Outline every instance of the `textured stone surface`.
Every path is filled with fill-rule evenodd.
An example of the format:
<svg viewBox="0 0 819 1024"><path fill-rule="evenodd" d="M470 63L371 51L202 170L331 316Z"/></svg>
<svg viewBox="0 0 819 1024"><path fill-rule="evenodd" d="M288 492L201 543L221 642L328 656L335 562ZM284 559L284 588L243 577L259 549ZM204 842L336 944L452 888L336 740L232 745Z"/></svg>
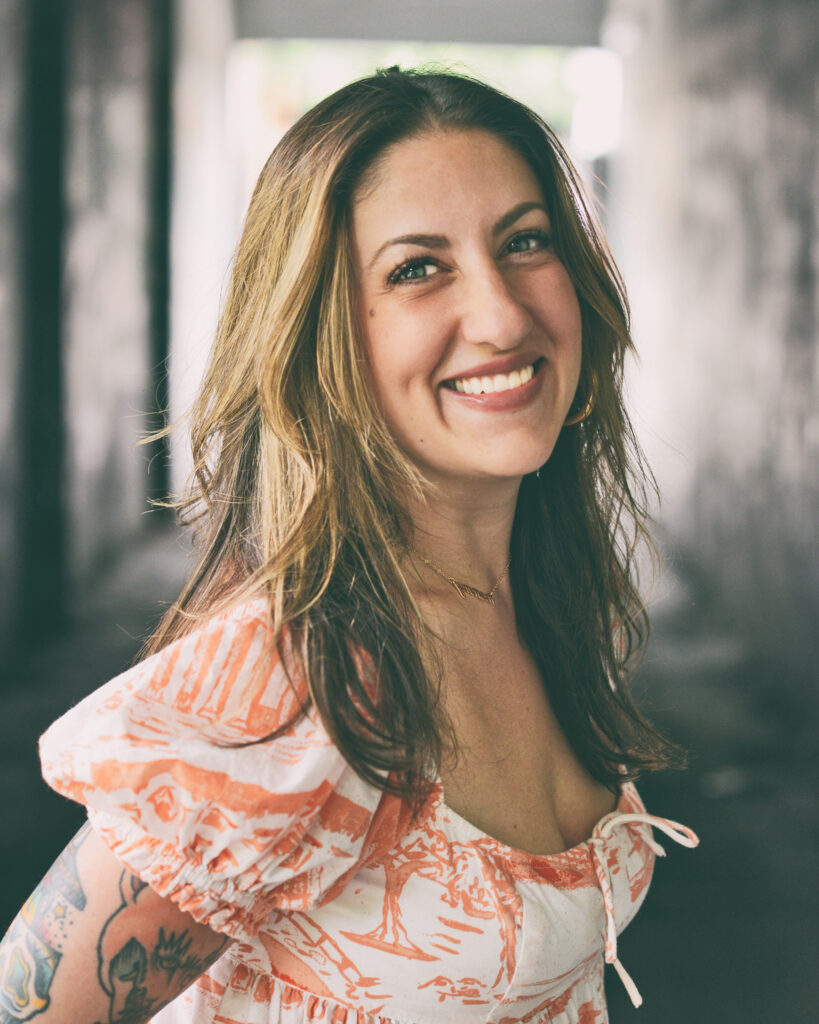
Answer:
<svg viewBox="0 0 819 1024"><path fill-rule="evenodd" d="M817 192L819 188L819 23L814 6L799 2L752 2L619 0L613 4L607 32L624 54L626 70L626 136L613 207L619 200L618 241L632 295L643 368L634 378L635 407L666 498L660 518L686 565L710 586L713 613L736 622L757 647L783 666L784 685L798 688L813 676L817 652L819 477L819 375L817 365Z"/></svg>
<svg viewBox="0 0 819 1024"><path fill-rule="evenodd" d="M6 582L0 585L0 650L8 644L14 596L10 581L16 577L17 546L15 524L19 483L17 416L17 388L20 370L19 363L20 308L19 297L19 227L16 214L19 198L17 163L19 158L20 68L22 0L0 0L0 505L5 512L0 518L0 574Z"/></svg>
<svg viewBox="0 0 819 1024"><path fill-rule="evenodd" d="M94 0L0 2L0 497L4 513L0 522L0 650L5 652L55 627L89 598L101 566L144 530L148 491L147 453L134 447L147 427L165 349L166 284L167 194L163 176L168 24L159 0L127 0L113 5Z"/></svg>
<svg viewBox="0 0 819 1024"><path fill-rule="evenodd" d="M226 284L237 232L230 203L224 201L235 187L230 168L225 99L225 72L228 50L235 35L230 0L206 0L205 7L197 0L177 0L175 10L177 43L175 57L174 110L175 149L173 165L173 211L172 236L170 394L171 419L176 422L185 416L196 395L217 326L221 294ZM171 437L172 465L171 491L182 491L192 467L185 430L177 430Z"/></svg>
<svg viewBox="0 0 819 1024"><path fill-rule="evenodd" d="M67 435L67 508L71 579L80 590L88 584L102 559L136 531L146 504L146 463L133 447L146 429L145 412L150 405L149 310L147 254L149 217L150 5L144 0L128 0L114 5L87 1L73 3L69 35L67 110L64 363Z"/></svg>

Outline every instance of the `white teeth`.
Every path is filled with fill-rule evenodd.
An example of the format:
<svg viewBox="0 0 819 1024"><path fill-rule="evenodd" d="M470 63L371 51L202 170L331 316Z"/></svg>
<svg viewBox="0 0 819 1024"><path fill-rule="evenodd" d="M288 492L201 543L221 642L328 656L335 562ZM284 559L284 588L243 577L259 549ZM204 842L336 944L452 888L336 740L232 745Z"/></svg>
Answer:
<svg viewBox="0 0 819 1024"><path fill-rule="evenodd" d="M458 392L466 394L497 393L519 387L531 380L534 375L534 363L517 371L513 371L508 374L497 374L491 377L487 376L482 377L462 378L454 380L454 387Z"/></svg>

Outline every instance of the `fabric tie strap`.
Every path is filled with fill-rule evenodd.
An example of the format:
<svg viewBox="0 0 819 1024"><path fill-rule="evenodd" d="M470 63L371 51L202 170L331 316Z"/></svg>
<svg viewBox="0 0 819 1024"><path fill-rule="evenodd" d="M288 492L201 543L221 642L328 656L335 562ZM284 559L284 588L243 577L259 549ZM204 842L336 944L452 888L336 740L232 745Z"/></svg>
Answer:
<svg viewBox="0 0 819 1024"><path fill-rule="evenodd" d="M699 842L697 835L689 828L676 822L645 813L634 813L613 811L601 821L589 842L590 851L603 898L606 918L605 937L605 960L615 968L635 1007L642 1005L642 998L633 980L620 962L617 955L617 934L610 872L606 856L605 841L618 826L634 824L646 824L663 832L680 845L690 848L696 847ZM643 836L644 840L657 856L665 856L665 849L650 836Z"/></svg>

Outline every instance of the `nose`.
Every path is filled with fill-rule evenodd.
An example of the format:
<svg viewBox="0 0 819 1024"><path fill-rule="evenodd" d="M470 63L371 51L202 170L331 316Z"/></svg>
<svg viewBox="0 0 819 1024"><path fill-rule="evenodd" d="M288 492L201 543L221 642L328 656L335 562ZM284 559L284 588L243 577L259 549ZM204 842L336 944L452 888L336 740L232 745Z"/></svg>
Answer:
<svg viewBox="0 0 819 1024"><path fill-rule="evenodd" d="M502 350L513 349L526 339L533 326L533 320L528 310L519 297L515 295L508 282L494 261L488 261L485 265L464 276L463 286L464 290L460 321L460 327L463 340L473 344L487 344Z"/></svg>

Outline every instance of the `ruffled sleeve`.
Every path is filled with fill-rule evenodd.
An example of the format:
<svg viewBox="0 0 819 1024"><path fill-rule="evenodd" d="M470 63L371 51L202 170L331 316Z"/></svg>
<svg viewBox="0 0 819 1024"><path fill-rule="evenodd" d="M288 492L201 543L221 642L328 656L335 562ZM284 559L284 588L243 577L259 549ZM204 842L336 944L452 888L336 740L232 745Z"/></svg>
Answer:
<svg viewBox="0 0 819 1024"><path fill-rule="evenodd" d="M295 717L304 696L304 684L289 678L273 646L266 602L261 598L222 614L106 684L54 723L39 741L44 779L58 792L85 805L92 825L120 861L161 895L169 897L201 923L241 939L252 937L274 909L305 909L322 901L356 865L381 792L355 775L311 712L273 741L264 738Z"/></svg>

